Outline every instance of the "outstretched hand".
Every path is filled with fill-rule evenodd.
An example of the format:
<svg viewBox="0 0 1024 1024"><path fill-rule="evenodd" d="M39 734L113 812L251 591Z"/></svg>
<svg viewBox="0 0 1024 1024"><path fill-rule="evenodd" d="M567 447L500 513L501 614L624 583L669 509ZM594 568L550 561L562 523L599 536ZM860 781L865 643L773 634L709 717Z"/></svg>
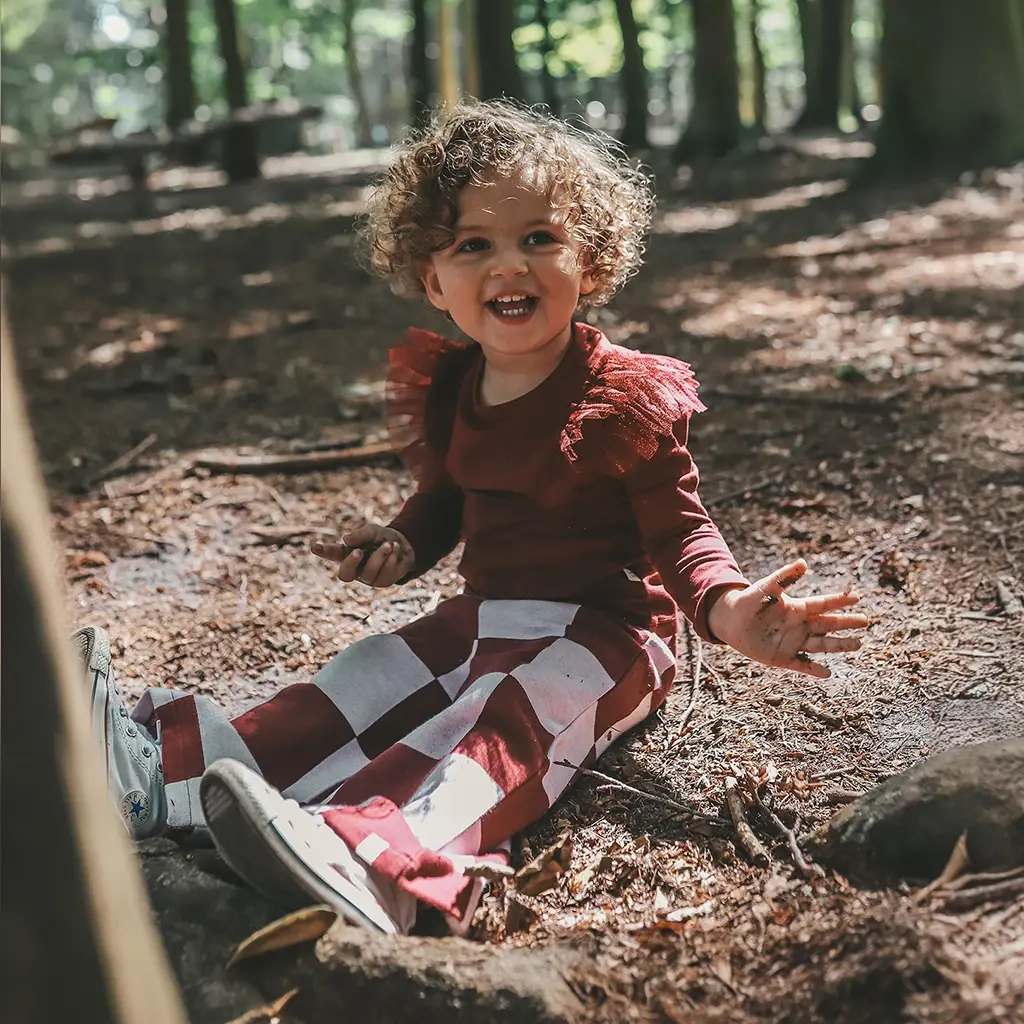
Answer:
<svg viewBox="0 0 1024 1024"><path fill-rule="evenodd" d="M748 657L768 666L789 669L820 678L828 678L831 673L827 666L811 659L808 655L856 651L861 647L861 638L832 636L835 632L866 627L868 620L863 614L842 612L860 602L859 594L841 593L794 598L784 592L807 572L807 564L802 558L779 569L748 587L728 591L716 600L708 614L708 626L713 635Z"/></svg>
<svg viewBox="0 0 1024 1024"><path fill-rule="evenodd" d="M341 543L312 542L311 547L312 554L339 565L334 575L343 582L358 581L373 587L387 587L393 585L410 572L415 562L415 554L408 540L397 530L372 524L366 524L342 536Z"/></svg>

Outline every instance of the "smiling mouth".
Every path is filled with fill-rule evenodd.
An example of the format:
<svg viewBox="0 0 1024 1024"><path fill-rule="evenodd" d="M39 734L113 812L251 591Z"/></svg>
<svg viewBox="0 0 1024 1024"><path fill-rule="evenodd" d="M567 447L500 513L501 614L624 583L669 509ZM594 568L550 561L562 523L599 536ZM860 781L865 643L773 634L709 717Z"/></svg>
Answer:
<svg viewBox="0 0 1024 1024"><path fill-rule="evenodd" d="M539 301L537 297L524 294L509 296L487 301L486 306L494 313L502 319L513 320L524 318L530 315L536 307Z"/></svg>

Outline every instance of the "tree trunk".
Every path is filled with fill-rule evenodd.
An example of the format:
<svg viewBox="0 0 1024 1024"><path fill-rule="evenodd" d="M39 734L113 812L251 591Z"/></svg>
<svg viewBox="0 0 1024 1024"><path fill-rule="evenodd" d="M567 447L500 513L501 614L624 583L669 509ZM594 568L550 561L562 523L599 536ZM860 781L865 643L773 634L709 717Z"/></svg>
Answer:
<svg viewBox="0 0 1024 1024"><path fill-rule="evenodd" d="M884 108L877 141L876 165L884 167L966 167L1014 161L1024 156L1024 0L987 0L983 3L966 4L959 0L884 0L881 60Z"/></svg>
<svg viewBox="0 0 1024 1024"><path fill-rule="evenodd" d="M561 103L556 83L548 63L549 57L554 50L554 43L550 31L550 21L547 0L536 0L535 17L543 32L540 44L541 67L540 72L542 92L545 104L552 112L557 114L561 108Z"/></svg>
<svg viewBox="0 0 1024 1024"><path fill-rule="evenodd" d="M225 93L232 115L248 105L247 92L246 69L241 56L234 0L213 0L213 11L217 29L219 50L224 66ZM225 131L223 139L222 166L231 181L251 180L260 176L257 127L251 123L235 123Z"/></svg>
<svg viewBox="0 0 1024 1024"><path fill-rule="evenodd" d="M804 86L804 108L794 127L801 127L806 114L810 97L819 95L820 89L821 65L821 10L819 0L797 0L798 17L803 58Z"/></svg>
<svg viewBox="0 0 1024 1024"><path fill-rule="evenodd" d="M373 145L372 129L362 73L359 63L357 42L353 27L354 18L359 5L359 0L342 0L341 20L344 39L344 48L349 84L356 110L356 127L357 147L367 148Z"/></svg>
<svg viewBox="0 0 1024 1024"><path fill-rule="evenodd" d="M804 0L806 6L818 7L816 22L818 31L817 50L817 66L813 92L808 85L804 112L798 122L798 128L838 130L840 105L843 93L844 72L849 68L849 55L852 48L852 30L853 0Z"/></svg>
<svg viewBox="0 0 1024 1024"><path fill-rule="evenodd" d="M747 23L751 52L754 126L758 133L764 133L766 129L767 106L766 95L766 64L758 33L760 9L760 0L748 0L748 14Z"/></svg>
<svg viewBox="0 0 1024 1024"><path fill-rule="evenodd" d="M460 100L460 91L454 3L442 1L437 4L436 15L436 40L438 48L437 70L438 90L442 106L448 108L455 106Z"/></svg>
<svg viewBox="0 0 1024 1024"><path fill-rule="evenodd" d="M477 22L477 38L480 57L480 91L482 100L503 97L522 98L522 80L516 57L512 34L516 26L516 0L488 0L486 10L481 10Z"/></svg>
<svg viewBox="0 0 1024 1024"><path fill-rule="evenodd" d="M412 0L413 27L409 53L409 69L410 119L412 124L421 125L429 119L431 100L430 74L427 53L429 42L429 31L427 11L427 0Z"/></svg>
<svg viewBox="0 0 1024 1024"><path fill-rule="evenodd" d="M462 40L464 58L462 82L465 95L471 97L480 97L480 57L478 48L477 21L480 13L478 8L479 0L462 0L460 32Z"/></svg>
<svg viewBox="0 0 1024 1024"><path fill-rule="evenodd" d="M648 148L648 112L649 92L643 52L638 37L638 28L631 0L614 0L623 42L623 62L621 82L625 103L625 119L621 137L622 144L630 148Z"/></svg>
<svg viewBox="0 0 1024 1024"><path fill-rule="evenodd" d="M4 1019L11 1021L102 1021L114 1024L185 1024L185 1017L152 920L138 865L106 791L102 756L92 735L84 672L72 655L62 614L65 599L54 571L54 541L49 534L46 501L15 370L9 334L0 309L2 412L2 514L2 666L0 764L0 871L4 884L0 949L4 971Z"/></svg>
<svg viewBox="0 0 1024 1024"><path fill-rule="evenodd" d="M722 156L736 148L739 144L741 128L739 113L738 70L734 14L732 0L691 0L694 46L692 73L693 104L688 125L676 147L676 158L682 160L705 156Z"/></svg>
<svg viewBox="0 0 1024 1024"><path fill-rule="evenodd" d="M164 33L164 43L166 67L166 97L167 101L166 122L172 131L193 118L196 106L196 92L193 73L191 44L189 28L189 14L190 0L166 0L166 23Z"/></svg>

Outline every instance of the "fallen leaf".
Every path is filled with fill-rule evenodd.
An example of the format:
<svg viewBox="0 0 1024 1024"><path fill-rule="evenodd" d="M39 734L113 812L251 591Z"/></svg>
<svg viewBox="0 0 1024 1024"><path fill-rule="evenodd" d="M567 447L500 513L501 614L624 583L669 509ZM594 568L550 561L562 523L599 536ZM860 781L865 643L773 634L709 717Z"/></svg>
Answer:
<svg viewBox="0 0 1024 1024"><path fill-rule="evenodd" d="M536 856L531 862L525 865L516 873L514 881L517 890L527 896L537 896L557 885L558 879L569 868L572 854L572 842L568 832L562 834L556 842Z"/></svg>
<svg viewBox="0 0 1024 1024"><path fill-rule="evenodd" d="M228 1022L228 1024L261 1024L265 1022L272 1024L278 1020L281 1012L290 1000L298 993L299 989L295 987L273 1002L257 1008L250 1010Z"/></svg>
<svg viewBox="0 0 1024 1024"><path fill-rule="evenodd" d="M331 908L323 905L316 905L299 910L274 921L250 935L237 946L226 966L230 968L237 963L262 954L318 939L328 930L337 918L337 912Z"/></svg>

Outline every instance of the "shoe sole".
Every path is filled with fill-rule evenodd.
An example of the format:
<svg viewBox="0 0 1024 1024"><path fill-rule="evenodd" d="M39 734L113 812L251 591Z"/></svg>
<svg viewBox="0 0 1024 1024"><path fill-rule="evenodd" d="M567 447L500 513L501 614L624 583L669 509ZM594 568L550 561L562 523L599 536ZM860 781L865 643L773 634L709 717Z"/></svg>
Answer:
<svg viewBox="0 0 1024 1024"><path fill-rule="evenodd" d="M230 867L256 890L283 903L308 905L309 897L336 910L348 923L382 934L388 933L318 876L281 836L246 780L227 771L204 773L200 787L200 798L207 825L219 852Z"/></svg>

